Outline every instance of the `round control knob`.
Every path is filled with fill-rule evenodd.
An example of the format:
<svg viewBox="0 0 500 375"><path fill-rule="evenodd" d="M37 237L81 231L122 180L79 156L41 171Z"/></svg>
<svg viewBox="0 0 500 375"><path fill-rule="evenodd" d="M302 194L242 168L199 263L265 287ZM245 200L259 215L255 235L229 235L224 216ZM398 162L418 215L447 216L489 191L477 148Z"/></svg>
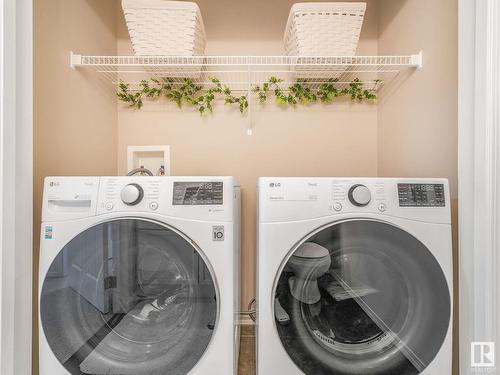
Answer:
<svg viewBox="0 0 500 375"><path fill-rule="evenodd" d="M127 205L131 205L130 206L138 204L142 199L144 195L144 192L141 186L137 184L134 183L126 185L122 190L121 193L121 198L123 202Z"/></svg>
<svg viewBox="0 0 500 375"><path fill-rule="evenodd" d="M356 206L361 207L365 206L369 204L371 200L371 194L370 190L364 185L358 184L352 186L349 191L348 196L351 203Z"/></svg>

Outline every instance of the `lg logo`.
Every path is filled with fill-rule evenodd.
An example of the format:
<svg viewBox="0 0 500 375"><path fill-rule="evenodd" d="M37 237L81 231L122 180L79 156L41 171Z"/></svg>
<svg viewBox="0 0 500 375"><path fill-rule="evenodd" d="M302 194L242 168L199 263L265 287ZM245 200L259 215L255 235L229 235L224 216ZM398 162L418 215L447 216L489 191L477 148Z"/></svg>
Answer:
<svg viewBox="0 0 500 375"><path fill-rule="evenodd" d="M495 368L495 342L471 342L471 367L476 368Z"/></svg>
<svg viewBox="0 0 500 375"><path fill-rule="evenodd" d="M277 187L281 187L281 183L279 182L272 182L268 185L272 188Z"/></svg>

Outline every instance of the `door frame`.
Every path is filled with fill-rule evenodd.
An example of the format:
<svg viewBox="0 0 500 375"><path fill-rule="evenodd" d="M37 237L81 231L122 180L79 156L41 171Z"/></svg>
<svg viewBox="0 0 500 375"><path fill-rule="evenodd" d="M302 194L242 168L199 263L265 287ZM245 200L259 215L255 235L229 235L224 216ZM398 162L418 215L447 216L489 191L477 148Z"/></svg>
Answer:
<svg viewBox="0 0 500 375"><path fill-rule="evenodd" d="M31 375L32 321L32 282L33 242L32 237L33 207L33 153L32 130L33 126L32 31L32 0L3 0L0 4L0 373L4 375Z"/></svg>
<svg viewBox="0 0 500 375"><path fill-rule="evenodd" d="M460 374L473 374L482 369L472 368L471 359L472 342L496 342L500 336L499 314L500 310L499 282L500 258L497 254L500 249L500 168L500 85L500 28L498 24L500 17L500 6L497 0L459 0L459 143L458 148L459 204L460 288ZM499 345L497 342L497 363Z"/></svg>

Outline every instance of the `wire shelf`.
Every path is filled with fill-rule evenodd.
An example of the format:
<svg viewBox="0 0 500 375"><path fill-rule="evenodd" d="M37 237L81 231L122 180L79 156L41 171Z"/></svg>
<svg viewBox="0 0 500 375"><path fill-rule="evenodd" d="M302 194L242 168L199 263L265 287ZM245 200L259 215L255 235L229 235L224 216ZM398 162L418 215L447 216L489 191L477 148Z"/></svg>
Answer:
<svg viewBox="0 0 500 375"><path fill-rule="evenodd" d="M212 77L216 77L233 91L248 91L254 86L268 81L270 77L277 77L282 81L281 85L285 88L299 80L305 82L313 89L326 82L334 83L340 89L346 86L355 79L359 79L367 90L376 91L406 69L417 69L422 67L422 52L414 55L398 56L311 56L307 57L291 56L88 56L71 53L71 67L77 69L92 69L112 84L116 85L121 82L130 84L132 90L138 88L138 84L145 79L169 77L177 84L182 84L185 79L191 79L195 84L205 87L210 87Z"/></svg>

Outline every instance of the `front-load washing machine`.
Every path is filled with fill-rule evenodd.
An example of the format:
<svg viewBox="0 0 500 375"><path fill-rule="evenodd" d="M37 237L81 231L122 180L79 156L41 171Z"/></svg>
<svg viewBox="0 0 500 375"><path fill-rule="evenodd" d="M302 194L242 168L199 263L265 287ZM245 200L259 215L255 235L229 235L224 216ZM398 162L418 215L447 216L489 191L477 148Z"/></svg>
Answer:
<svg viewBox="0 0 500 375"><path fill-rule="evenodd" d="M240 189L233 177L47 177L44 187L39 277L40 375L96 374L151 375L165 374L174 375L231 375L236 373L239 337L238 332L240 224Z"/></svg>
<svg viewBox="0 0 500 375"><path fill-rule="evenodd" d="M447 179L324 178L260 178L258 185L258 273L257 365L258 374L319 375L361 374L370 375L452 375L452 252L449 190Z"/></svg>

